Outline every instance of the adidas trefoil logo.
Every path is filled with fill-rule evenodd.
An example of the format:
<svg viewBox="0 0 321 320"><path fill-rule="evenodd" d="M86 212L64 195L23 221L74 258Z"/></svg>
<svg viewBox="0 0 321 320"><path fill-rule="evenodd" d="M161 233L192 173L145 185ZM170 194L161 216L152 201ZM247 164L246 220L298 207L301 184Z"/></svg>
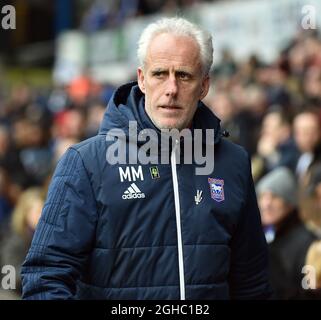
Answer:
<svg viewBox="0 0 321 320"><path fill-rule="evenodd" d="M145 198L145 194L139 189L135 183L132 183L124 192L122 196L122 199L132 199L141 198Z"/></svg>

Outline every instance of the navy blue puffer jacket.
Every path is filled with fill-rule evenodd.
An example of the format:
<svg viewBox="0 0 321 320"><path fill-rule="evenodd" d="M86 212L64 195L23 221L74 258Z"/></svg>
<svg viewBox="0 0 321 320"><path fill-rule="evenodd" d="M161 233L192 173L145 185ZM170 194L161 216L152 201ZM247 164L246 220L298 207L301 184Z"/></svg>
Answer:
<svg viewBox="0 0 321 320"><path fill-rule="evenodd" d="M154 127L143 108L144 97L135 82L120 87L114 94L108 106L98 135L71 147L61 159L54 173L46 202L29 251L22 269L23 287L23 298L28 299L255 299L265 298L270 294L267 278L267 249L261 226L260 217L251 175L248 155L241 147L221 138L219 121L206 106L200 103L193 120L193 128L212 128L215 132L215 166L211 175L195 175L195 164L176 164L176 158L171 156L169 164L142 164L130 165L110 164L106 159L106 149L113 143L105 138L110 129L121 128L128 134L129 120L137 121L139 130Z"/></svg>

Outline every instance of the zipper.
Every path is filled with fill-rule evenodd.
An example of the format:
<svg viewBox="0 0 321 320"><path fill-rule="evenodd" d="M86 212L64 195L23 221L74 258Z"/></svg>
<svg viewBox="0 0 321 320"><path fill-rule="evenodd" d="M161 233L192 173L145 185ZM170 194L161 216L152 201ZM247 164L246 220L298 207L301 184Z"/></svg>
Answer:
<svg viewBox="0 0 321 320"><path fill-rule="evenodd" d="M178 182L176 166L177 163L176 158L176 150L179 142L177 139L171 153L171 164L173 184L174 194L175 207L176 219L177 229L178 251L178 258L179 272L180 294L180 299L185 301L185 287L184 270L183 251L182 238L181 225L180 204L178 186Z"/></svg>

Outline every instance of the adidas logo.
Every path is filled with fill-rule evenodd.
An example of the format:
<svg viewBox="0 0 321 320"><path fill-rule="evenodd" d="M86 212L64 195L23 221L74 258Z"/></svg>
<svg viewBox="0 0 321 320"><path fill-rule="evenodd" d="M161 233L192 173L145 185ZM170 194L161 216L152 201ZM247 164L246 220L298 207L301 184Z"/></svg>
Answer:
<svg viewBox="0 0 321 320"><path fill-rule="evenodd" d="M132 199L141 198L145 198L145 194L141 192L141 191L134 182L127 188L122 196L122 199Z"/></svg>

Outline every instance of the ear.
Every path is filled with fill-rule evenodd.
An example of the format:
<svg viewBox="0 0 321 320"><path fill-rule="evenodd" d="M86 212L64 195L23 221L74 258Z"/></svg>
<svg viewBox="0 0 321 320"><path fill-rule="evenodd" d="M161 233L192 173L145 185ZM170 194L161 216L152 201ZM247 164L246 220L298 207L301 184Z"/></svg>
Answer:
<svg viewBox="0 0 321 320"><path fill-rule="evenodd" d="M206 75L203 80L202 82L202 86L201 90L200 99L201 101L206 96L209 90L210 82L210 80L209 75Z"/></svg>
<svg viewBox="0 0 321 320"><path fill-rule="evenodd" d="M138 85L141 91L145 94L145 89L144 78L145 78L143 69L140 66L137 70L137 75Z"/></svg>

